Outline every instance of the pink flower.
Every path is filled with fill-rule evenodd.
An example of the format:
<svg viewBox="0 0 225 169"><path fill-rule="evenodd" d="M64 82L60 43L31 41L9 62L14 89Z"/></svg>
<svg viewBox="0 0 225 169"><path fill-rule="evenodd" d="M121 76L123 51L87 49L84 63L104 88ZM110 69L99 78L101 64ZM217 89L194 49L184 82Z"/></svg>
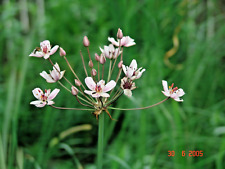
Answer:
<svg viewBox="0 0 225 169"><path fill-rule="evenodd" d="M92 78L93 77L86 77L85 80L85 82L87 86L91 91L87 90L84 91L86 94L91 95L91 96L96 98L101 97L110 97L110 96L107 92L111 90L116 86L116 82L113 80L112 80L105 85L105 81L103 80L101 80L96 84Z"/></svg>
<svg viewBox="0 0 225 169"><path fill-rule="evenodd" d="M40 43L40 48L38 47L35 49L34 50L29 56L38 57L44 57L44 59L47 59L56 52L59 47L58 45L57 45L52 48L51 49L50 41L48 40L46 40Z"/></svg>
<svg viewBox="0 0 225 169"><path fill-rule="evenodd" d="M182 88L178 89L177 87L173 88L174 84L174 82L171 86L170 85L168 90L168 86L167 81L163 80L162 79L162 84L164 89L165 90L161 92L164 94L164 95L173 99L176 101L180 102L184 102L182 101L184 100L179 98L182 97L185 93Z"/></svg>
<svg viewBox="0 0 225 169"><path fill-rule="evenodd" d="M53 66L53 70L49 72L51 73L49 74L47 74L46 71L41 72L40 74L48 83L52 83L56 82L62 78L65 72L65 70L60 72L60 69L58 64L57 63Z"/></svg>
<svg viewBox="0 0 225 169"><path fill-rule="evenodd" d="M115 59L123 52L118 50L120 49L118 48L115 49L113 45L111 44L108 46L104 46L104 49L100 48L100 49L103 54L103 56L104 54L106 58L111 59Z"/></svg>
<svg viewBox="0 0 225 169"><path fill-rule="evenodd" d="M126 76L132 80L138 79L142 76L143 72L147 69L142 69L142 67L138 69L137 68L137 63L135 59L133 59L129 67L124 65L122 65L123 70Z"/></svg>
<svg viewBox="0 0 225 169"><path fill-rule="evenodd" d="M115 41L115 39L113 38L108 37L108 39L113 45L118 46L123 46L128 47L132 46L136 44L134 41L135 40L129 37L130 36L126 36L121 39L121 43L119 45L119 41Z"/></svg>
<svg viewBox="0 0 225 169"><path fill-rule="evenodd" d="M124 91L125 92L123 93L129 97L133 96L132 95L132 89L133 91L136 87L134 82L131 82L133 81L127 78L129 77L123 77L125 78L121 79L121 87Z"/></svg>
<svg viewBox="0 0 225 169"><path fill-rule="evenodd" d="M36 89L32 90L33 94L38 100L30 102L30 104L32 104L36 106L37 107L44 107L47 103L47 105L51 105L55 103L52 101L56 96L59 93L60 89L54 89L51 93L51 90L50 89L46 90L45 88L45 93L43 93L43 91L39 88L34 88Z"/></svg>

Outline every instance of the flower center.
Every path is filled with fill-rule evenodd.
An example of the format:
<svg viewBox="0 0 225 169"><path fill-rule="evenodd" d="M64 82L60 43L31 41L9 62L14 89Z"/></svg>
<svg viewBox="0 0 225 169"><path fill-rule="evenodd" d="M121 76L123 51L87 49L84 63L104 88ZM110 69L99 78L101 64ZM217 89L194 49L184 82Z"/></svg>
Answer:
<svg viewBox="0 0 225 169"><path fill-rule="evenodd" d="M179 87L174 87L173 89L174 83L171 84L173 85L169 86L170 95L171 94L172 94L179 89L177 88Z"/></svg>
<svg viewBox="0 0 225 169"><path fill-rule="evenodd" d="M131 89L132 85L132 81L131 83L128 81L124 83L123 88L126 89Z"/></svg>
<svg viewBox="0 0 225 169"><path fill-rule="evenodd" d="M47 46L45 46L43 47L43 51L45 54L49 51L48 50Z"/></svg>
<svg viewBox="0 0 225 169"><path fill-rule="evenodd" d="M44 102L48 101L47 100L47 95L46 97L43 93L41 96L41 100Z"/></svg>
<svg viewBox="0 0 225 169"><path fill-rule="evenodd" d="M95 90L97 92L102 92L102 90L101 85L96 85Z"/></svg>

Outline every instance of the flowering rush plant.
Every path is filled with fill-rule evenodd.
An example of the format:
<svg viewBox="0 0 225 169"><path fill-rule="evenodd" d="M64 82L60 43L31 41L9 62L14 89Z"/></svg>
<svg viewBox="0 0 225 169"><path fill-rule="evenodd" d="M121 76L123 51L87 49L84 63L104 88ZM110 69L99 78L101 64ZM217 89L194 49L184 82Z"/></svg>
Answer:
<svg viewBox="0 0 225 169"><path fill-rule="evenodd" d="M107 46L100 48L100 53L95 53L95 57L92 57L89 51L89 47L90 43L86 35L83 39L83 44L86 48L88 53L89 62L85 64L82 52L80 54L84 71L86 75L86 78L80 79L71 65L66 56L65 50L57 45L51 48L50 41L46 40L40 43L40 47L35 48L33 52L29 56L43 58L49 61L54 68L48 72L42 71L39 75L45 79L47 83L57 83L71 94L84 108L70 108L54 106L54 99L60 91L60 89L55 89L51 92L50 88L43 91L39 88L36 88L32 91L34 96L37 100L29 103L39 108L48 105L57 109L65 109L91 111L97 118L100 116L99 121L98 158L98 169L101 169L102 164L103 142L103 129L104 119L103 112L106 112L111 119L112 119L109 109L126 110L130 110L147 109L160 104L171 98L178 102L182 102L181 97L186 93L180 88L174 87L174 84L168 87L167 81L162 80L163 89L162 93L167 97L165 99L153 105L150 105L146 107L134 108L128 109L111 107L111 105L119 99L123 94L129 97L132 97L132 91L136 89L135 81L141 78L146 69L138 68L137 62L134 58L128 66L123 61L123 55L124 49L132 46L136 44L133 39L128 36L123 36L122 30L118 28L117 36L117 40L110 37L107 39L112 43ZM60 57L63 57L74 76L71 82L65 76L65 70L61 71L59 64L52 61L50 57L59 49ZM61 81L62 78L70 85L70 88L66 87ZM108 68L105 64L109 64ZM115 74L117 76L111 76Z"/></svg>
<svg viewBox="0 0 225 169"><path fill-rule="evenodd" d="M44 78L49 83L56 83L56 82L72 94L82 106L89 107L87 108L66 108L53 106L54 102L53 100L57 95L61 89L54 89L53 91L45 89L44 93L40 88L36 88L32 91L37 100L30 103L38 107L43 107L47 105L57 109L66 109L79 110L92 111L97 118L104 110L112 120L109 109L130 110L147 109L162 103L170 98L174 99L175 101L182 102L181 97L185 94L182 88L173 87L174 84L168 87L167 81L162 80L163 90L162 92L167 98L153 105L145 107L129 109L124 109L109 107L123 94L129 97L132 97L132 91L136 89L135 81L141 78L146 69L140 68L137 67L137 62L134 58L128 67L123 62L123 54L124 48L130 47L136 44L133 39L128 36L123 36L122 30L118 28L117 36L117 40L108 36L108 41L112 43L100 49L100 54L95 53L94 59L91 56L89 50L90 43L86 35L84 38L82 43L87 49L89 58L88 67L85 64L82 52L80 52L82 62L86 77L84 80L79 78L67 59L65 50L57 45L51 48L50 41L46 40L40 43L40 47L35 48L33 52L29 56L43 58L49 61L54 69L49 71L49 75L46 71L41 72L40 76ZM72 73L73 73L75 78L73 83L65 77L65 70L61 71L57 62L55 65L49 56L54 55L59 48L59 53L65 60ZM68 88L59 81L63 78L70 84L71 88ZM109 69L105 71L105 64L109 61ZM115 79L111 78L113 73L118 73ZM93 60L97 62L97 67L95 70ZM105 78L104 74L108 73L108 76Z"/></svg>

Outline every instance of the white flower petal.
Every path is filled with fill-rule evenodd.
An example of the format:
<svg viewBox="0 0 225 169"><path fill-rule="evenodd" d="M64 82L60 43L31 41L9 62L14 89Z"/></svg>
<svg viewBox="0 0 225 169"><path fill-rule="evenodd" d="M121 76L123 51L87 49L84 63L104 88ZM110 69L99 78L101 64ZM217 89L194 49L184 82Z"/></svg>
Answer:
<svg viewBox="0 0 225 169"><path fill-rule="evenodd" d="M59 47L58 45L57 45L53 47L50 51L49 55L53 55L57 50Z"/></svg>
<svg viewBox="0 0 225 169"><path fill-rule="evenodd" d="M116 82L113 80L112 80L106 84L102 90L104 91L102 92L107 92L111 90L116 86Z"/></svg>
<svg viewBox="0 0 225 169"><path fill-rule="evenodd" d="M91 94L94 93L94 91L84 90L84 94L85 93L89 95L93 95Z"/></svg>
<svg viewBox="0 0 225 169"><path fill-rule="evenodd" d="M174 99L174 100L178 102L183 102L183 99L180 99L179 97Z"/></svg>
<svg viewBox="0 0 225 169"><path fill-rule="evenodd" d="M44 57L44 59L47 59L51 56L49 54L45 54Z"/></svg>
<svg viewBox="0 0 225 169"><path fill-rule="evenodd" d="M49 74L47 74L44 70L43 72L39 74L49 83L54 83L55 82Z"/></svg>
<svg viewBox="0 0 225 169"><path fill-rule="evenodd" d="M65 72L65 71L66 70L60 72L60 78L58 79L60 79L64 76Z"/></svg>
<svg viewBox="0 0 225 169"><path fill-rule="evenodd" d="M37 98L39 101L41 97L42 94L43 96L43 91L39 88L34 88L36 89L32 90L32 92L36 99Z"/></svg>
<svg viewBox="0 0 225 169"><path fill-rule="evenodd" d="M114 40L116 39L108 37L108 39L113 45L118 46L119 46L119 43Z"/></svg>
<svg viewBox="0 0 225 169"><path fill-rule="evenodd" d="M51 105L55 103L54 101L48 101L47 105Z"/></svg>
<svg viewBox="0 0 225 169"><path fill-rule="evenodd" d="M85 82L87 86L90 90L95 91L96 84L92 78L93 77L86 77L85 80Z"/></svg>
<svg viewBox="0 0 225 169"><path fill-rule="evenodd" d="M55 89L49 94L51 95L49 95L47 100L49 101L55 98L59 92L61 90L59 89Z"/></svg>
<svg viewBox="0 0 225 169"><path fill-rule="evenodd" d="M105 97L109 97L111 96L107 93L101 92L103 93L99 93L100 96Z"/></svg>
<svg viewBox="0 0 225 169"><path fill-rule="evenodd" d="M137 70L137 63L135 59L133 59L129 67L133 70L135 70L133 71Z"/></svg>
<svg viewBox="0 0 225 169"><path fill-rule="evenodd" d="M162 92L166 97L170 97L170 93L168 92L162 91Z"/></svg>
<svg viewBox="0 0 225 169"><path fill-rule="evenodd" d="M129 97L133 96L132 95L132 91L128 89L124 89L124 94Z"/></svg>
<svg viewBox="0 0 225 169"><path fill-rule="evenodd" d="M95 93L95 94L90 95L95 98L97 98L101 96L99 93Z"/></svg>
<svg viewBox="0 0 225 169"><path fill-rule="evenodd" d="M122 65L122 68L125 75L127 75L127 70L125 65Z"/></svg>
<svg viewBox="0 0 225 169"><path fill-rule="evenodd" d="M168 92L168 85L167 81L163 80L162 81L163 88L165 92Z"/></svg>
<svg viewBox="0 0 225 169"><path fill-rule="evenodd" d="M42 104L42 101L38 100L30 102L30 104L35 105Z"/></svg>
<svg viewBox="0 0 225 169"><path fill-rule="evenodd" d="M43 57L43 53L41 52L35 52L37 53L32 52L29 56L38 57Z"/></svg>
<svg viewBox="0 0 225 169"><path fill-rule="evenodd" d="M129 67L127 68L127 72L126 76L130 78L133 76L134 72L135 71L131 68Z"/></svg>
<svg viewBox="0 0 225 169"><path fill-rule="evenodd" d="M36 107L40 107L40 108L45 106L46 104L46 102L41 102L43 103L35 105Z"/></svg>
<svg viewBox="0 0 225 169"><path fill-rule="evenodd" d="M185 93L182 88L181 88L177 90L176 93L178 97L182 97Z"/></svg>

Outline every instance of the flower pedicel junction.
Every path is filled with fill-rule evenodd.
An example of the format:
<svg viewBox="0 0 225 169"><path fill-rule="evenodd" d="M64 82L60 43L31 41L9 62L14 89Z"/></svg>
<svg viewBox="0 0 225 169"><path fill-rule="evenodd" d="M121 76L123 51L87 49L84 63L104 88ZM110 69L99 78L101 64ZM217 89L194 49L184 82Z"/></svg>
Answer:
<svg viewBox="0 0 225 169"><path fill-rule="evenodd" d="M60 47L60 55L64 58L75 77L74 82L74 86L64 75L66 70L61 71L59 66L56 62L54 65L50 57L52 55L58 50L59 46L57 45L51 48L50 42L46 40L40 43L40 47L35 48L33 52L28 56L38 57L42 57L49 60L53 67L53 70L48 73L44 71L39 74L49 83L53 83L57 82L64 88L72 94L82 106L89 107L84 109L80 108L66 108L53 106L54 102L52 101L60 91L59 89L54 89L51 93L50 89L46 90L43 92L40 88L36 88L32 91L34 96L39 100L33 101L30 103L38 107L44 107L45 105L49 105L54 108L59 109L68 109L77 110L92 111L96 115L96 119L104 110L112 120L112 118L108 110L108 109L129 110L147 109L162 103L170 98L174 99L175 101L182 102L183 100L179 98L185 94L183 90L176 87L173 88L174 83L168 88L167 82L163 80L162 83L164 91L161 92L168 98L153 105L145 107L129 109L123 109L111 107L109 106L114 102L123 94L127 95L128 97L132 97L132 90L136 89L135 83L134 81L140 78L145 71L145 69L139 68L137 67L137 63L134 58L129 66L125 66L123 63L123 55L124 47L129 47L135 45L134 39L133 39L128 36L123 36L122 30L118 28L117 37L117 41L113 38L107 38L112 43L108 46L104 46L104 49L100 48L101 54L99 55L95 52L95 60L97 63L97 70L93 68L94 66L93 61L90 55L89 48L90 43L86 35L83 40L83 45L87 48L89 59L88 67L90 68L90 73L86 67L82 53L81 51L80 53L84 70L87 77L84 80L85 86L74 71L66 57L66 53L63 48ZM110 62L109 63L108 77L104 81L105 66L106 62ZM60 81L63 78L71 85L70 89L63 85ZM117 73L116 79L112 80L111 79L113 73ZM121 77L122 70L124 74L122 78Z"/></svg>

